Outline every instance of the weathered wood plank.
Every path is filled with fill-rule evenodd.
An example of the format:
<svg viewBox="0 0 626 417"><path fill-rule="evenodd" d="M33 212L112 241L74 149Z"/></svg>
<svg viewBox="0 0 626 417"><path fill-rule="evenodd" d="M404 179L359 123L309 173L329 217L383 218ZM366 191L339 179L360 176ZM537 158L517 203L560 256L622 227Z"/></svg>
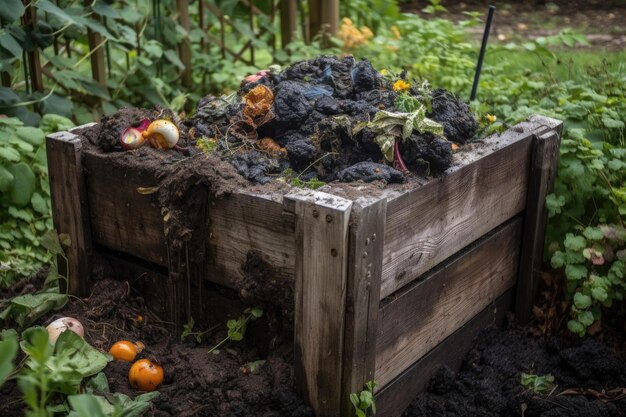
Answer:
<svg viewBox="0 0 626 417"><path fill-rule="evenodd" d="M349 397L350 393L360 391L367 382L374 379L377 323L379 302L380 280L382 269L382 258L384 243L384 232L386 213L386 199L371 203L360 199L353 204L350 224L349 241L348 273L345 320L342 395L343 406L342 411L344 416L353 416L354 412Z"/></svg>
<svg viewBox="0 0 626 417"><path fill-rule="evenodd" d="M84 178L82 174L82 145L80 139L74 134L67 132L60 132L49 135L46 139L46 147L54 227L59 234L68 234L71 242L70 247L65 250L69 263L69 270L65 271L65 262L59 262L59 271L69 277L69 290L72 294L84 297L88 295L90 286L90 259L92 247L89 219L89 209Z"/></svg>
<svg viewBox="0 0 626 417"><path fill-rule="evenodd" d="M243 194L234 194L218 200L211 200L209 209L208 280L233 288L243 278L241 267L245 261L248 253L252 251L262 256L265 261L274 268L275 278L292 285L295 265L295 241L293 225L286 221L283 212L282 196Z"/></svg>
<svg viewBox="0 0 626 417"><path fill-rule="evenodd" d="M162 266L167 266L167 251L165 239L163 218L156 194L144 195L138 193L136 188L143 187L147 188L158 186L158 181L150 170L134 170L117 162L116 154L103 154L95 149L91 149L84 154L85 178L88 194L92 230L94 242Z"/></svg>
<svg viewBox="0 0 626 417"><path fill-rule="evenodd" d="M512 304L513 296L513 289L506 292L496 300L472 318L462 327L444 340L426 355L413 364L392 382L375 394L377 409L376 417L399 417L419 392L423 390L438 368L445 365L453 370L458 371L471 345L473 338L482 330L493 324L500 326Z"/></svg>
<svg viewBox="0 0 626 417"><path fill-rule="evenodd" d="M158 181L150 170L133 170L116 162L120 155L106 155L92 149L85 154L85 173L90 203L93 208L91 218L94 241L109 248L123 252L162 266L167 266L167 251L160 205L156 194L142 195L137 192L138 187L148 188L158 186ZM209 216L206 276L209 280L234 289L242 277L241 267L245 261L249 251L260 253L267 262L274 267L277 278L292 282L295 264L294 234L293 225L285 221L281 195L265 195L249 193L242 191L217 199L210 199L208 207Z"/></svg>
<svg viewBox="0 0 626 417"><path fill-rule="evenodd" d="M386 297L502 223L522 211L526 203L526 193L533 134L528 132L514 142L489 154L469 165L464 165L449 172L439 180L431 181L419 188L407 192L388 202L382 282L381 299Z"/></svg>
<svg viewBox="0 0 626 417"><path fill-rule="evenodd" d="M385 385L468 321L473 316L515 284L517 277L520 249L521 227L521 218L516 218L496 230L437 269L429 273L422 279L393 296L380 308L378 319L377 351L375 376L381 387Z"/></svg>
<svg viewBox="0 0 626 417"><path fill-rule="evenodd" d="M559 155L560 135L553 129L535 138L531 163L527 200L524 221L524 230L522 240L521 261L516 296L516 315L519 322L525 323L529 320L538 283L537 276L543 257L547 212L545 204L546 197L552 188L555 179Z"/></svg>
<svg viewBox="0 0 626 417"><path fill-rule="evenodd" d="M294 369L296 386L300 393L311 406L318 417L335 417L340 414L341 398L341 384L346 288L347 284L348 230L352 202L324 193L303 191L285 196L285 209L295 215L296 244L294 334Z"/></svg>

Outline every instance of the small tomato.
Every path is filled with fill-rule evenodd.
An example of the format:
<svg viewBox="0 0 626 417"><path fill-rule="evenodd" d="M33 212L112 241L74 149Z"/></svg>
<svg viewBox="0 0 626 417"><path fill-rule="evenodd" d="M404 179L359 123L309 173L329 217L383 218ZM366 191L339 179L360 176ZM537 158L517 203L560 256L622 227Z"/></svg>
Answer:
<svg viewBox="0 0 626 417"><path fill-rule="evenodd" d="M115 360L130 362L134 360L137 354L143 350L144 346L142 342L133 343L129 341L124 340L116 342L110 349L109 352Z"/></svg>
<svg viewBox="0 0 626 417"><path fill-rule="evenodd" d="M129 372L129 382L133 387L142 391L154 391L163 382L164 373L162 367L156 362L146 359L142 359L135 362L132 366Z"/></svg>

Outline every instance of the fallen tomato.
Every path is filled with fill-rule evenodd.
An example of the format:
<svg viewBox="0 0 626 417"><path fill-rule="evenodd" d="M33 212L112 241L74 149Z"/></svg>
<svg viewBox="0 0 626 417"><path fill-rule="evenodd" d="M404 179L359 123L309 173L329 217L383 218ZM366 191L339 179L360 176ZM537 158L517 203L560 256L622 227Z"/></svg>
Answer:
<svg viewBox="0 0 626 417"><path fill-rule="evenodd" d="M141 352L144 348L144 344L140 342L133 343L129 341L123 340L117 342L110 348L109 352L115 360L130 362L136 358L137 354Z"/></svg>
<svg viewBox="0 0 626 417"><path fill-rule="evenodd" d="M135 362L132 366L129 372L129 382L133 387L142 391L154 391L162 383L164 375L162 367L154 361L146 359L142 359Z"/></svg>

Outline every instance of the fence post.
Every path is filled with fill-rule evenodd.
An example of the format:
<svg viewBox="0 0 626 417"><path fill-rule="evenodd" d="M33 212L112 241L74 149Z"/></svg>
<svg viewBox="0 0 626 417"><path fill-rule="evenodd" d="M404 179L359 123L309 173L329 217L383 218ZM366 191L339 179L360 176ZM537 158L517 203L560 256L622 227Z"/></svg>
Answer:
<svg viewBox="0 0 626 417"><path fill-rule="evenodd" d="M28 52L27 55L28 66L31 82L32 91L43 91L44 88L39 53L38 49L35 48ZM23 18L24 26L34 28L36 24L37 16L35 5L28 0L23 0L23 3L26 8Z"/></svg>
<svg viewBox="0 0 626 417"><path fill-rule="evenodd" d="M182 80L183 86L188 88L192 87L191 49L189 37L187 36L183 38L183 39L179 49L180 58L185 68L183 69ZM191 23L188 8L188 0L176 0L176 5L180 24L184 28L186 32L189 32L191 28Z"/></svg>
<svg viewBox="0 0 626 417"><path fill-rule="evenodd" d="M349 224L352 202L332 195L311 191L302 191L286 195L283 201L285 211L294 216L296 244L294 327L294 376L297 390L311 406L318 417L336 417L340 415L341 399L341 383L347 275Z"/></svg>
<svg viewBox="0 0 626 417"><path fill-rule="evenodd" d="M297 8L296 0L280 0L280 7L281 44L284 49L287 44L295 40L297 28L297 16L296 12Z"/></svg>
<svg viewBox="0 0 626 417"><path fill-rule="evenodd" d="M339 13L339 0L327 0L323 1L317 0L309 0L309 14L310 36L312 38L321 33L323 33L322 43L324 47L328 47L330 43L330 35L336 35L338 29Z"/></svg>
<svg viewBox="0 0 626 417"><path fill-rule="evenodd" d="M105 58L105 54L101 44L102 44L103 40L102 36L98 33L88 29L88 43L91 54L90 58L92 74L92 78L101 85L106 85ZM95 13L91 16L95 21L100 21L100 19ZM88 6L93 2L90 0L85 0L85 5Z"/></svg>

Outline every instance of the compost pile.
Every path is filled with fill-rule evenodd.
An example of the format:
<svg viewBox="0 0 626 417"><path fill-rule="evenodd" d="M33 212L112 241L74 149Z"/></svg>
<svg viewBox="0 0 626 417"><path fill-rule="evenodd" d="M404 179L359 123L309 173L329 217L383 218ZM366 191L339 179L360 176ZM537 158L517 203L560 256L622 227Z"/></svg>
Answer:
<svg viewBox="0 0 626 417"><path fill-rule="evenodd" d="M356 181L394 183L404 182L407 174L434 175L442 172L452 164L453 143L464 144L476 134L477 124L468 106L445 90L431 90L426 83L418 84L400 75L383 75L375 70L367 60L356 62L352 56L340 58L324 56L312 60L298 62L283 70L274 67L245 78L238 92L219 97L208 96L201 99L193 116L183 121L168 110L124 109L117 114L103 118L95 143L104 151L120 150L120 135L130 127L137 128L147 120L165 119L174 123L180 131L180 139L176 148L185 157L204 151L215 153L234 166L240 175L253 182L264 184L280 176L296 178L302 182L312 180L349 182Z"/></svg>
<svg viewBox="0 0 626 417"><path fill-rule="evenodd" d="M405 177L402 171L410 170L421 174L441 172L451 165L452 159L452 142L463 144L475 135L477 124L468 106L443 90L430 91L424 86L413 86L401 77L385 77L375 70L367 60L356 62L352 56L341 58L322 56L313 60L299 62L281 72L273 68L250 77L237 94L226 97L206 97L200 101L196 114L185 123L196 137L216 138L220 149L241 175L255 182L264 183L289 168L305 179L315 177L326 182L333 181L349 182L354 180L394 182L403 182Z"/></svg>

